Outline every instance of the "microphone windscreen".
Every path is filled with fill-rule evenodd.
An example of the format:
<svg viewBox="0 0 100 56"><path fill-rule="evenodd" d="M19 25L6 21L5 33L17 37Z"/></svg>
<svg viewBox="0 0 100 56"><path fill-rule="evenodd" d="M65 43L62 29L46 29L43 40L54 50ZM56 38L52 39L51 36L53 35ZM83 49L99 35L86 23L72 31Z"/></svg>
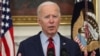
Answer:
<svg viewBox="0 0 100 56"><path fill-rule="evenodd" d="M53 49L49 49L47 53L47 56L55 56L54 51Z"/></svg>
<svg viewBox="0 0 100 56"><path fill-rule="evenodd" d="M60 56L68 56L67 50L64 48L62 48L60 52Z"/></svg>

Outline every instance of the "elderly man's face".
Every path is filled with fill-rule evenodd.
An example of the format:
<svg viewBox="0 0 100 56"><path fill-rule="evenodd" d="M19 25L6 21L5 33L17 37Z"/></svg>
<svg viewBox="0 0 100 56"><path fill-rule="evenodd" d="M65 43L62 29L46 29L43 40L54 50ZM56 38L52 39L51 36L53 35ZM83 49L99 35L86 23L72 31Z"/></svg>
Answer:
<svg viewBox="0 0 100 56"><path fill-rule="evenodd" d="M55 5L45 5L47 6L43 6L41 9L40 16L38 21L39 23L42 27L43 32L45 32L47 34L55 34L57 31L59 26L60 20L61 16L60 18L60 13L57 6Z"/></svg>

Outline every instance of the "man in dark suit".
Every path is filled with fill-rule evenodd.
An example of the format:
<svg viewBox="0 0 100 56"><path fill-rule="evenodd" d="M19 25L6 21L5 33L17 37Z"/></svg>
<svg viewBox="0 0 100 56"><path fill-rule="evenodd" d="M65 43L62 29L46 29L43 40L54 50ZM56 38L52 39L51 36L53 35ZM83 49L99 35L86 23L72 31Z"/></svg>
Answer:
<svg viewBox="0 0 100 56"><path fill-rule="evenodd" d="M55 3L50 1L45 1L47 2L43 2L42 5L41 3L37 10L37 20L42 29L43 30L36 35L31 37L30 37L27 39L21 42L18 50L17 56L81 56L81 52L79 47L77 43L72 40L68 39L68 38L61 35L58 31L59 26L61 18L61 15L59 6Z"/></svg>

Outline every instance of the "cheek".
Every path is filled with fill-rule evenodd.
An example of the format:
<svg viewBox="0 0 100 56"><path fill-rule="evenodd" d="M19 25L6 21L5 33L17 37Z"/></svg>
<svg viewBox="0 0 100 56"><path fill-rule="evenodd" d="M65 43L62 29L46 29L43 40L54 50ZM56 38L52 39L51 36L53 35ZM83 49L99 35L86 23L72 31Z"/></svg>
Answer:
<svg viewBox="0 0 100 56"><path fill-rule="evenodd" d="M41 27L43 23L41 20L38 20L38 23Z"/></svg>
<svg viewBox="0 0 100 56"><path fill-rule="evenodd" d="M58 24L60 24L60 20L56 20L56 22L55 20L56 24L60 25Z"/></svg>
<svg viewBox="0 0 100 56"><path fill-rule="evenodd" d="M46 21L40 21L40 23L39 23L42 27L46 27L47 23Z"/></svg>

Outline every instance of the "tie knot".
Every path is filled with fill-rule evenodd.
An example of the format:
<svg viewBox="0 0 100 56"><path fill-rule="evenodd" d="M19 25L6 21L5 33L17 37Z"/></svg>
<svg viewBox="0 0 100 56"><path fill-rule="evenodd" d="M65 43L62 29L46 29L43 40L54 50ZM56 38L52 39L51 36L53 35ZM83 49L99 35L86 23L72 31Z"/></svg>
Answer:
<svg viewBox="0 0 100 56"><path fill-rule="evenodd" d="M54 40L51 38L48 39L49 43L50 42Z"/></svg>

